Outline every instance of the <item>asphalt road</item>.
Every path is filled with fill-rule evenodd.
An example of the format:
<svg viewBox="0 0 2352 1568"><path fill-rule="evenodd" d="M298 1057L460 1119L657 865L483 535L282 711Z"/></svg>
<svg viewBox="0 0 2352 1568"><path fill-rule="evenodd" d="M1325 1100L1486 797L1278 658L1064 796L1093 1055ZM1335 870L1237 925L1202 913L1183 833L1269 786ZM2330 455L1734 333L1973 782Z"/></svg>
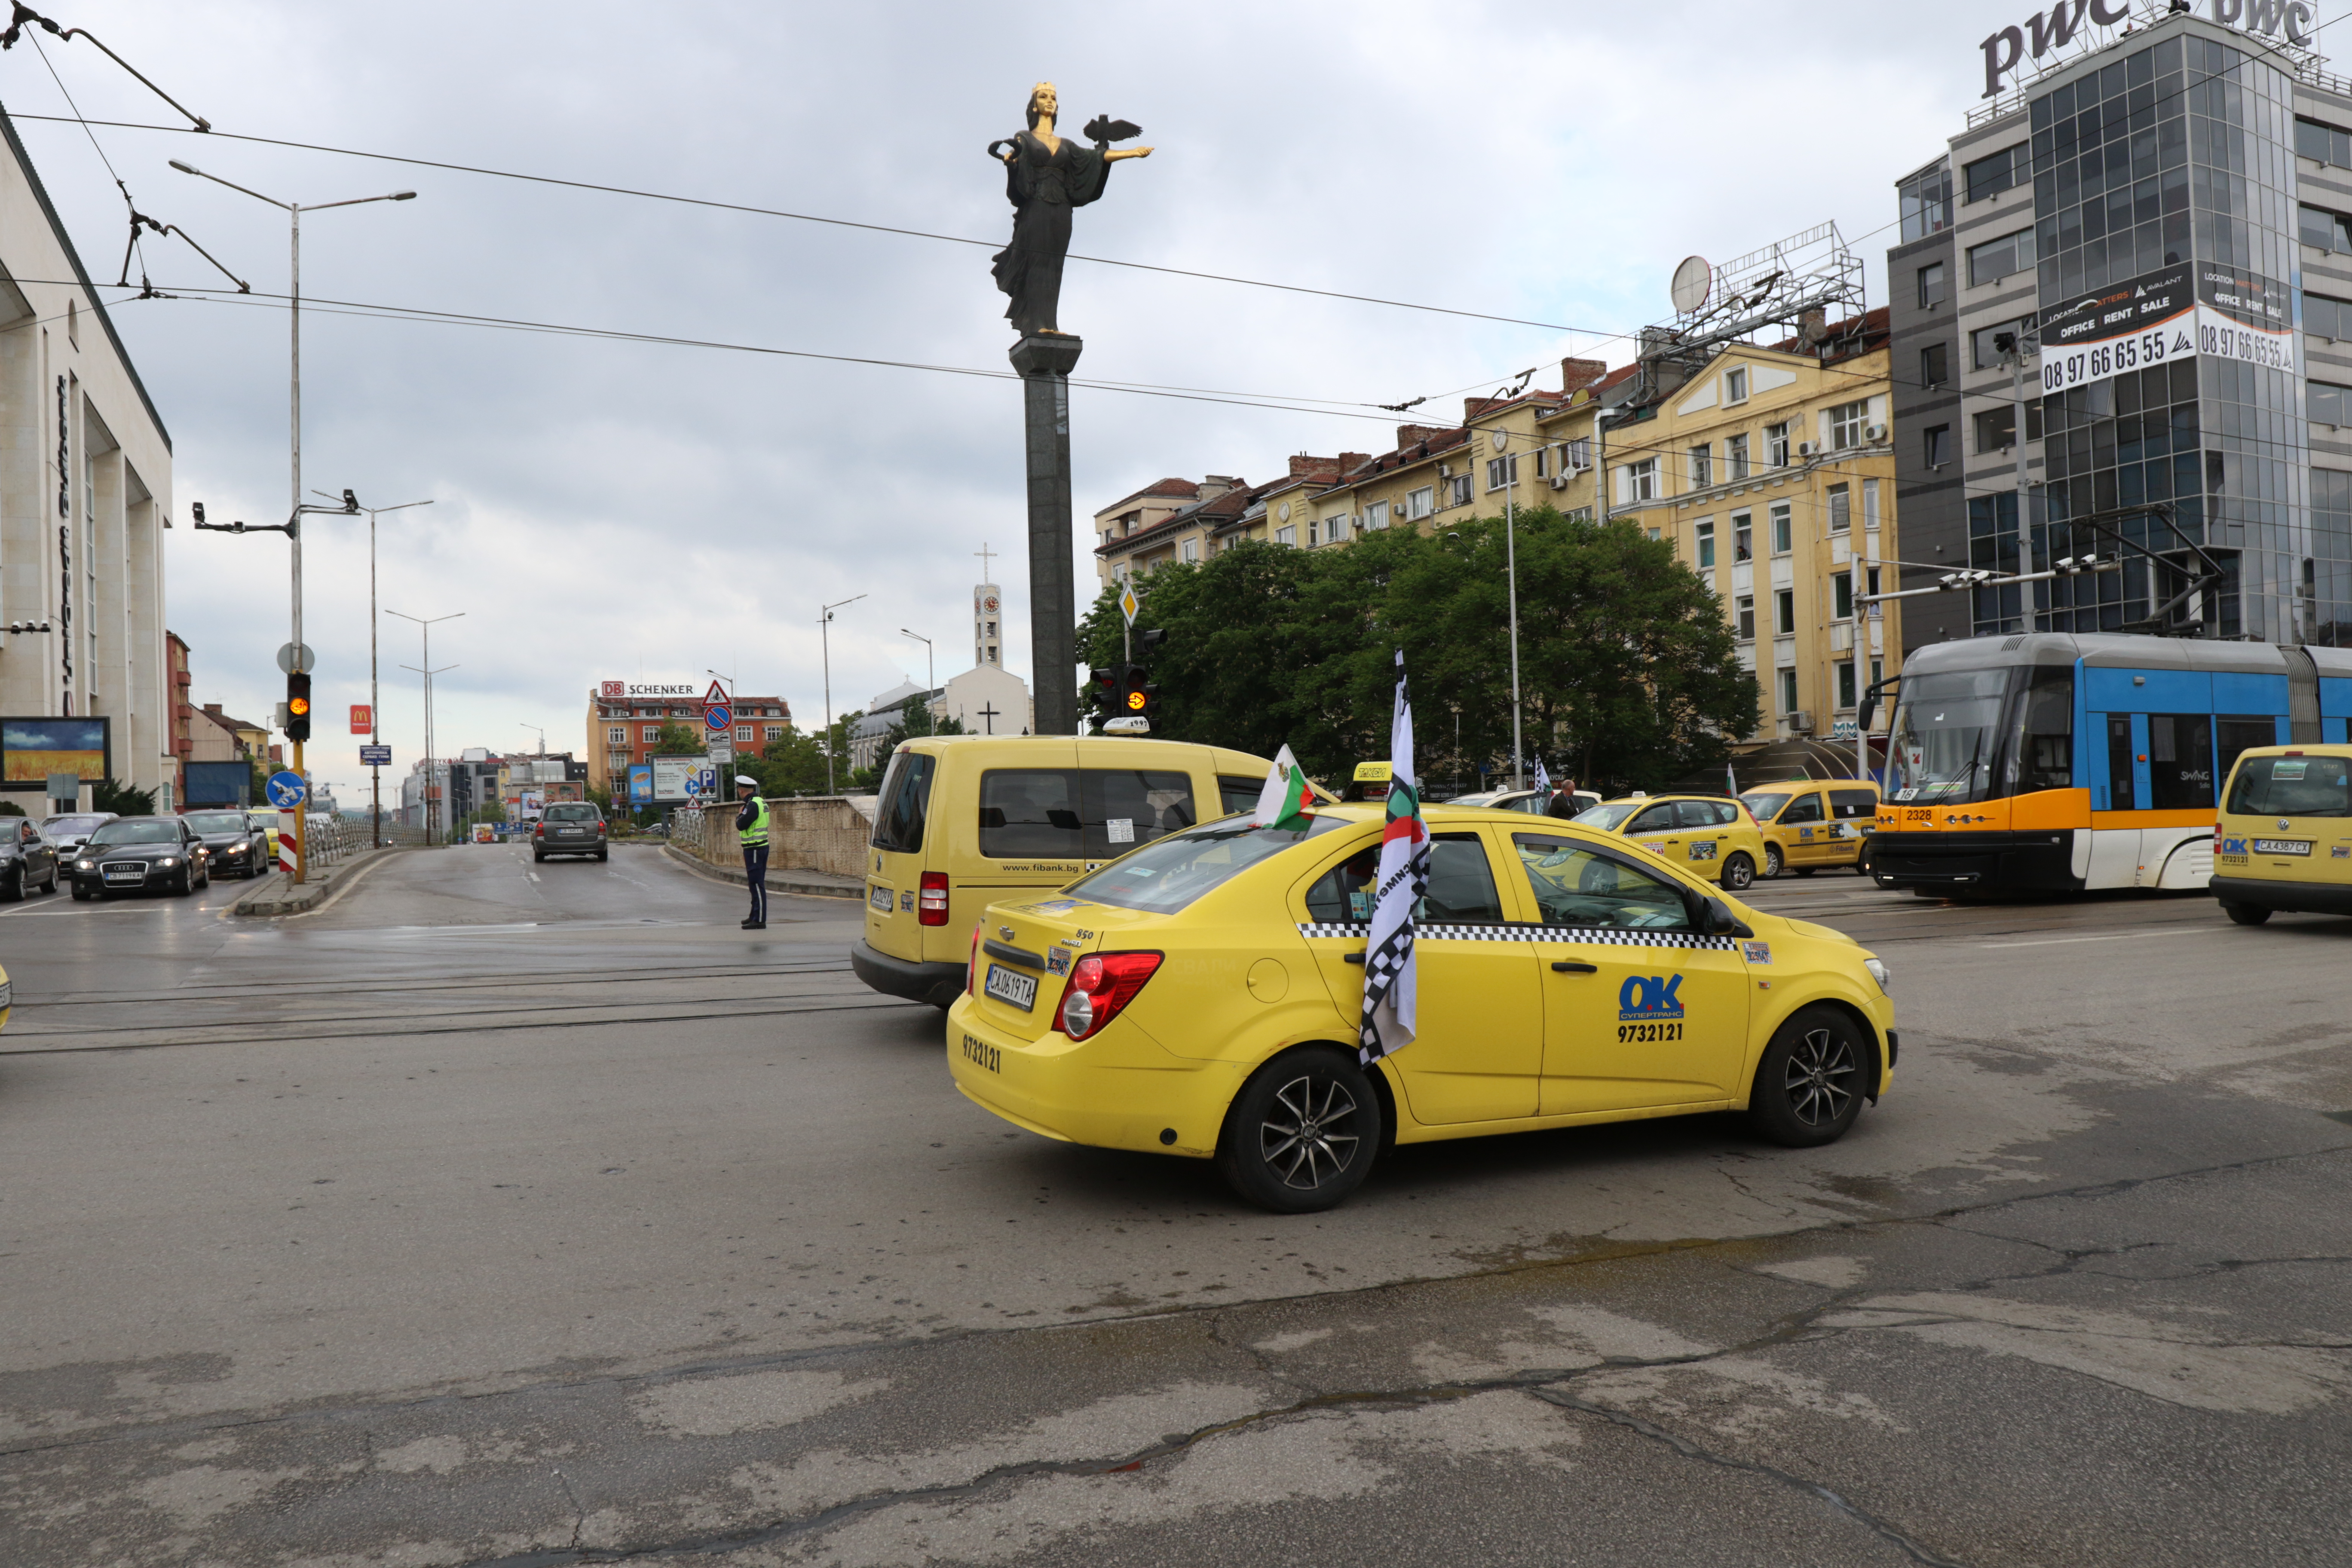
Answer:
<svg viewBox="0 0 2352 1568"><path fill-rule="evenodd" d="M935 1012L872 996L846 972L855 904L778 899L766 932L740 931L740 893L634 847L599 866L473 847L390 857L314 914L268 922L224 916L234 894L0 910L0 947L19 1002L0 1046L0 1562L47 1564L553 1563L684 1552L723 1563L2305 1563L2351 1560L2352 1394L2352 921L2286 916L2245 931L2198 897L2139 896L1979 907L1890 895L1842 873L1767 885L1756 903L1853 931L1893 965L1905 1032L1896 1090L1830 1150L1780 1151L1716 1116L1402 1150L1339 1213L1278 1221L1234 1204L1202 1164L1059 1146L995 1122L949 1087Z"/></svg>

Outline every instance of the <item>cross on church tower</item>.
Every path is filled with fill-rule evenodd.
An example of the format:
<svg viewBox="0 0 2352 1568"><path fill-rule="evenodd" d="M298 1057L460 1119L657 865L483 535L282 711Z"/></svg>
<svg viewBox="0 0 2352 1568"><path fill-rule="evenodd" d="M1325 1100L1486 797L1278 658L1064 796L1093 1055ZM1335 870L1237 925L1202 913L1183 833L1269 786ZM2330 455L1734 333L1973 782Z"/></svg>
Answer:
<svg viewBox="0 0 2352 1568"><path fill-rule="evenodd" d="M983 719L985 725L984 733L992 735L993 731L992 724L993 717L1002 716L992 701L978 711Z"/></svg>
<svg viewBox="0 0 2352 1568"><path fill-rule="evenodd" d="M975 553L983 561L983 583L990 578L990 563L994 552L991 551L987 543L983 542L982 549Z"/></svg>

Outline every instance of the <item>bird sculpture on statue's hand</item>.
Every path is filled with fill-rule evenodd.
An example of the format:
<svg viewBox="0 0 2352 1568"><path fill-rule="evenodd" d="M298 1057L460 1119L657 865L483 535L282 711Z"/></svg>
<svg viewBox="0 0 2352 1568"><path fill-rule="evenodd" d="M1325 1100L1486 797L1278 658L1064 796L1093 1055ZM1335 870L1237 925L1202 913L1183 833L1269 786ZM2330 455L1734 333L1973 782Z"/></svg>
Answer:
<svg viewBox="0 0 2352 1568"><path fill-rule="evenodd" d="M1097 115L1085 126L1083 133L1098 147L1107 145L1111 142L1131 139L1140 134L1140 127L1132 122L1122 120L1113 121L1107 116Z"/></svg>

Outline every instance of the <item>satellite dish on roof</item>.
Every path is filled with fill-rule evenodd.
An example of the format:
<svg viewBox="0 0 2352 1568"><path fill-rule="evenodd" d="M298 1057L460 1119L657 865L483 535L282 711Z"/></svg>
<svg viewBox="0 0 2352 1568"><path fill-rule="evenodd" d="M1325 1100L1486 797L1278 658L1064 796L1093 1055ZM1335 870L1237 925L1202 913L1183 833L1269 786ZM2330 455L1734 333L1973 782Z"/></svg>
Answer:
<svg viewBox="0 0 2352 1568"><path fill-rule="evenodd" d="M1693 255L1684 259L1676 268L1673 275L1671 289L1672 301L1677 312L1684 315L1694 314L1706 304L1710 291L1713 268L1703 257Z"/></svg>

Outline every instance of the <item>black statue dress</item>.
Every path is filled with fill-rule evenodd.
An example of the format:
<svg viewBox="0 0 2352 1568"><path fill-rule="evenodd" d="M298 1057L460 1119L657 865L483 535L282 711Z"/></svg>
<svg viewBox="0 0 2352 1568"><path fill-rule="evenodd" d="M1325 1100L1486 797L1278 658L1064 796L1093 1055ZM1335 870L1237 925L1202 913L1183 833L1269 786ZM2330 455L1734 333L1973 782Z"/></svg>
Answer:
<svg viewBox="0 0 2352 1568"><path fill-rule="evenodd" d="M1016 210L1012 243L992 258L997 287L1011 298L1005 315L1023 337L1057 329L1058 297L1072 226L1071 209L1098 200L1107 184L1109 163L1101 148L1087 147L1065 136L1051 153L1033 132L1024 132L1012 141L1015 155L1007 165L1007 196Z"/></svg>

